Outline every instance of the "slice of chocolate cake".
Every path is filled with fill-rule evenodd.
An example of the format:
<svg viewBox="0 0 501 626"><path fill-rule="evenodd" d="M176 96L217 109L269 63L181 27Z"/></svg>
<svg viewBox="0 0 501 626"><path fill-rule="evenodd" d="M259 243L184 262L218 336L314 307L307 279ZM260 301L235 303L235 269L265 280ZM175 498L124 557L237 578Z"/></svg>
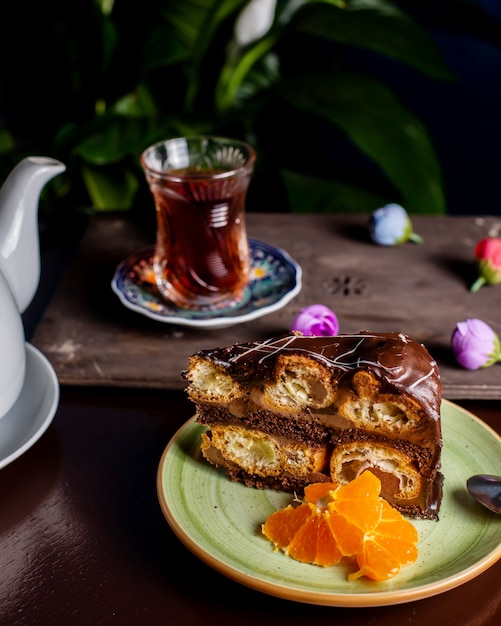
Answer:
<svg viewBox="0 0 501 626"><path fill-rule="evenodd" d="M440 411L442 388L437 366L424 346L399 333L390 334L362 332L358 334L324 337L293 335L199 352L190 357L189 368L183 374L188 382L187 391L196 408L198 421L210 427L203 436L202 453L209 462L218 467L224 467L230 479L255 487L299 491L307 484L324 480L345 484L370 468L381 480L383 497L404 514L417 518L437 519L442 493L442 476L439 471L442 445Z"/></svg>

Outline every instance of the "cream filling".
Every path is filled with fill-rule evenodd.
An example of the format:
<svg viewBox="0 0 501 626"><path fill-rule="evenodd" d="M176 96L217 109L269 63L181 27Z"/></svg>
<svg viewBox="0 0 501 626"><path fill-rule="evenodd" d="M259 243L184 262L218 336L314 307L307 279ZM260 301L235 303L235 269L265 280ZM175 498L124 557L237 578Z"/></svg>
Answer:
<svg viewBox="0 0 501 626"><path fill-rule="evenodd" d="M277 476L287 472L297 476L305 476L313 472L320 472L327 466L327 446L309 447L290 440L282 440L257 430L252 430L233 425L222 426L217 425L210 428L211 436L203 435L202 452L212 446L217 449L225 460L242 468L248 472L262 477Z"/></svg>
<svg viewBox="0 0 501 626"><path fill-rule="evenodd" d="M331 455L330 468L331 479L342 484L347 484L368 469L374 468L385 474L392 475L396 480L397 488L391 496L395 498L406 500L415 498L420 494L422 487L422 480L420 475L413 465L412 459L402 452L391 447L372 442L369 444L361 442L354 442L337 446Z"/></svg>

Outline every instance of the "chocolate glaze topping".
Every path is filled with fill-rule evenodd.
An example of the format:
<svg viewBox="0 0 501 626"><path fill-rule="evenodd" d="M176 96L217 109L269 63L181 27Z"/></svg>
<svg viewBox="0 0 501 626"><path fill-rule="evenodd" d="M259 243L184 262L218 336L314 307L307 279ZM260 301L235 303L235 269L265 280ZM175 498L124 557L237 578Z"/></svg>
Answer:
<svg viewBox="0 0 501 626"><path fill-rule="evenodd" d="M238 344L229 347L200 351L196 355L209 357L228 370L231 375L242 380L254 376L258 366L263 376L272 376L276 359L282 354L302 354L314 359L330 369L334 378L338 380L360 368L370 371L384 384L397 391L404 391L410 395L432 416L439 420L442 386L437 365L424 346L401 333L375 333L364 331L357 334L350 334L327 337L292 335L260 341Z"/></svg>

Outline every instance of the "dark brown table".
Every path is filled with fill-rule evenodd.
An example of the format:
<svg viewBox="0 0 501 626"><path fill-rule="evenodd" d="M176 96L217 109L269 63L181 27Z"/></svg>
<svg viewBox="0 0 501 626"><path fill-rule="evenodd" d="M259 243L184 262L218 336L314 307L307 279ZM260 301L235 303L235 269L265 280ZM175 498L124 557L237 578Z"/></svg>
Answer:
<svg viewBox="0 0 501 626"><path fill-rule="evenodd" d="M386 264L417 262L418 247L410 245L392 252L372 250L367 240L357 238L364 219L293 216L256 216L251 219L251 234L288 248L307 270L302 292L296 301L267 319L205 334L160 325L119 307L108 287L116 263L132 251L141 236L119 218L112 217L93 225L43 317L32 340L51 360L61 381L61 400L51 427L28 452L0 471L0 625L5 626L31 624L78 625L127 624L217 625L286 626L327 623L380 626L435 624L498 626L501 622L501 561L470 582L442 594L406 604L374 608L335 608L296 603L255 591L226 578L197 559L172 533L161 511L156 492L156 474L161 455L171 436L194 413L177 379L186 354L209 341L214 345L285 326L299 307L314 300L334 304L346 329L373 321L376 329L399 320L428 335L446 367L451 395L446 395L480 417L501 433L500 374L493 367L486 378L475 372L471 378L447 357L447 325L459 315L472 312L499 321L498 291L485 289L476 300L463 293L465 283L458 271L466 266L471 242L500 223L493 219L419 219L417 231L429 239L440 235L443 246L420 249L437 269L435 276L423 278L420 289L433 291L438 276L447 281L441 298L419 314L428 324L417 324L410 314L412 307L404 301L389 321L381 318L383 302L373 285L379 269L359 255L380 252ZM350 276L366 285L361 294L344 295L321 287L335 276ZM350 239L357 252L350 265L345 254L335 257L331 237L344 247L340 232ZM142 367L161 344L165 377ZM65 336L80 347L71 354L60 349ZM419 273L414 266L405 276L419 289ZM117 236L104 241L94 235L111 227ZM435 327L429 310L442 311ZM456 248L450 232L464 234ZM447 293L459 296L447 309Z"/></svg>
<svg viewBox="0 0 501 626"><path fill-rule="evenodd" d="M178 427L191 415L192 409L181 391L64 387L54 423L35 446L15 462L0 471L0 625L7 626L30 624L93 626L100 624L193 626L199 625L230 626L302 626L306 623L389 626L441 624L459 626L498 626L501 622L501 561L465 585L434 597L396 606L369 608L335 608L301 604L269 596L238 584L206 566L188 551L172 533L158 505L155 482L157 468L163 449ZM501 409L498 401L476 401L463 404L501 432Z"/></svg>
<svg viewBox="0 0 501 626"><path fill-rule="evenodd" d="M425 240L419 245L410 243L392 248L377 247L368 238L367 216L267 214L250 214L248 220L249 236L286 250L300 265L303 272L301 292L285 307L259 319L218 330L203 330L161 323L125 308L110 288L113 272L122 260L152 242L152 236L121 215L103 215L91 222L76 256L33 336L33 342L51 361L62 384L76 385L182 389L184 385L180 373L186 366L189 355L198 350L236 342L267 338L286 332L299 310L306 305L321 302L336 311L342 334L365 330L384 332L400 331L425 344L439 364L446 397L450 399L501 399L501 377L495 368L474 372L464 370L457 365L450 352L450 336L457 322L470 317L483 318L501 337L501 287L484 287L473 295L468 289L478 274L472 256L476 241L485 236L501 236L501 217L414 217L414 228Z"/></svg>

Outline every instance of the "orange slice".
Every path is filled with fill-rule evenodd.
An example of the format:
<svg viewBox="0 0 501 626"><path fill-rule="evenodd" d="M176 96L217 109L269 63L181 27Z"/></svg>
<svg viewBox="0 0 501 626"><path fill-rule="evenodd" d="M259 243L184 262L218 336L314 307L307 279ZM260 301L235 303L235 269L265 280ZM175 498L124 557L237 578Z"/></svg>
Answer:
<svg viewBox="0 0 501 626"><path fill-rule="evenodd" d="M332 534L324 516L321 514L316 513L309 518L301 527L297 532L285 552L297 560L322 566L330 566L339 562L343 556L340 551Z"/></svg>
<svg viewBox="0 0 501 626"><path fill-rule="evenodd" d="M351 483L341 486L331 483L315 483L305 487L304 500L299 506L290 505L271 514L262 526L262 532L273 544L298 561L324 566L336 565L343 557L355 557L359 570L348 575L349 581L364 576L379 581L387 580L397 574L402 566L414 563L418 555L417 545L418 533L414 526L380 497L381 481L369 471L365 471Z"/></svg>
<svg viewBox="0 0 501 626"><path fill-rule="evenodd" d="M322 482L320 483L313 483L305 487L304 492L304 499L308 502L312 503L321 507L324 501L328 501L332 499L331 492L337 489L338 485L336 483L328 482Z"/></svg>
<svg viewBox="0 0 501 626"><path fill-rule="evenodd" d="M269 516L262 527L263 534L277 547L283 549L287 548L298 531L313 514L314 508L308 504L303 504L298 507L294 507L290 504L284 509L276 511Z"/></svg>
<svg viewBox="0 0 501 626"><path fill-rule="evenodd" d="M345 485L341 486L336 494L336 500L364 500L372 498L378 498L380 494L381 486L380 480L369 470L366 470L355 479Z"/></svg>
<svg viewBox="0 0 501 626"><path fill-rule="evenodd" d="M334 537L338 547L343 556L352 556L361 551L363 545L364 533L361 529L355 526L342 515L335 513L331 513L327 517L327 522L331 532Z"/></svg>
<svg viewBox="0 0 501 626"><path fill-rule="evenodd" d="M383 501L379 496L381 488L380 480L371 472L366 470L357 478L346 485L340 486L336 491L332 493L332 500L329 504L329 510L342 516L350 523L358 528L364 533L369 531L378 524L382 513Z"/></svg>
<svg viewBox="0 0 501 626"><path fill-rule="evenodd" d="M360 569L347 577L352 580L364 575L376 581L388 580L398 573L402 565L409 566L418 559L418 551L417 547L418 535L416 528L397 511L390 506L387 502L383 500L383 510L380 522L375 528L364 536L362 549L357 555L357 563Z"/></svg>

